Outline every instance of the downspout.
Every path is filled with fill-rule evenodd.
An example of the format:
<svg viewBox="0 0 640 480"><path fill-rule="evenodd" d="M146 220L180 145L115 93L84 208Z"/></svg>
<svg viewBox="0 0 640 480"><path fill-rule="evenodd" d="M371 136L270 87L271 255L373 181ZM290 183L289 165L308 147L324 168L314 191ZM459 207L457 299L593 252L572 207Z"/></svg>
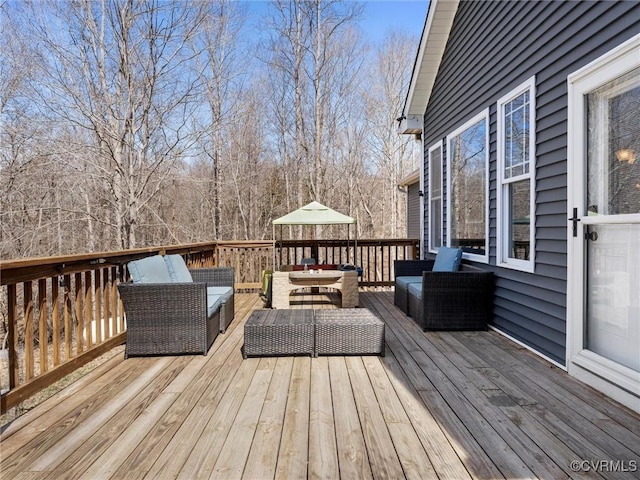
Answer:
<svg viewBox="0 0 640 480"><path fill-rule="evenodd" d="M419 226L420 236L419 251L418 258L423 260L423 253L425 250L425 196L424 173L425 164L424 145L424 123L423 121L422 132L419 139L415 138L420 144L420 149L419 149L421 157L419 164L420 164L419 193L420 219L420 228Z"/></svg>

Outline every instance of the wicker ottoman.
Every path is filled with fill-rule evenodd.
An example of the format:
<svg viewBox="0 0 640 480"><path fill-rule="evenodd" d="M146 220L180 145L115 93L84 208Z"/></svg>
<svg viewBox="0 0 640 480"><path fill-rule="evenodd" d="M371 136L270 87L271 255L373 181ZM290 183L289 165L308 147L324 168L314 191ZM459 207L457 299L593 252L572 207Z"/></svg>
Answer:
<svg viewBox="0 0 640 480"><path fill-rule="evenodd" d="M308 309L298 310L279 310L265 309L254 311L247 320L244 329L244 340L243 355L245 359L249 356L303 355L314 355L314 319L313 310Z"/></svg>
<svg viewBox="0 0 640 480"><path fill-rule="evenodd" d="M367 309L358 308L350 309L337 309L315 310L315 355L359 355L378 354L384 357L385 351L385 324L371 312Z"/></svg>

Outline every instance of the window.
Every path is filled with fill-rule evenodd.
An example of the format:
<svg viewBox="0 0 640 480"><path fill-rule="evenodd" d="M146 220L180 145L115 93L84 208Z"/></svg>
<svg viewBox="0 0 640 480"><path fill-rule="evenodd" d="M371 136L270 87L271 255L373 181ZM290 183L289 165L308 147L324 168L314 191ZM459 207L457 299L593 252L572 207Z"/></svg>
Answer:
<svg viewBox="0 0 640 480"><path fill-rule="evenodd" d="M473 260L488 261L488 123L488 110L486 110L449 135L447 137L448 162L447 166L448 178L448 201L447 205L448 245L452 247L462 247L465 257Z"/></svg>
<svg viewBox="0 0 640 480"><path fill-rule="evenodd" d="M533 176L535 153L535 76L524 83L497 102L498 126L498 143L497 148L498 170L498 214L497 261L499 265L533 272L534 266L534 209L535 203L534 195L535 189Z"/></svg>
<svg viewBox="0 0 640 480"><path fill-rule="evenodd" d="M434 252L442 245L442 142L438 142L429 149L429 201L428 205L429 227L429 251Z"/></svg>

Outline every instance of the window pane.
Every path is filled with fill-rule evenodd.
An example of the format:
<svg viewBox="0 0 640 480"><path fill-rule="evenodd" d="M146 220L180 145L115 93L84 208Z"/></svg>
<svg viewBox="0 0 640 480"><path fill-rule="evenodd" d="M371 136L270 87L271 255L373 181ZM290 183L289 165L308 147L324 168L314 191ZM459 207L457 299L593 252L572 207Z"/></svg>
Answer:
<svg viewBox="0 0 640 480"><path fill-rule="evenodd" d="M510 102L504 105L504 114L505 132L504 145L505 157L504 178L510 178L528 173L529 169L529 136L530 132L529 117L530 110L529 95L528 91L520 95Z"/></svg>
<svg viewBox="0 0 640 480"><path fill-rule="evenodd" d="M442 176L441 167L441 151L442 150L438 149L431 152L430 163L430 192L432 197L440 197L441 195Z"/></svg>
<svg viewBox="0 0 640 480"><path fill-rule="evenodd" d="M442 236L441 199L440 198L432 200L431 205L430 239L430 247L437 248L442 246Z"/></svg>
<svg viewBox="0 0 640 480"><path fill-rule="evenodd" d="M441 148L435 148L429 152L429 194L430 198L429 235L429 244L430 248L439 248L442 244L442 152Z"/></svg>
<svg viewBox="0 0 640 480"><path fill-rule="evenodd" d="M526 260L530 260L530 233L531 229L530 208L530 179L517 182L513 182L507 185L508 192L509 212L509 249L507 253L507 257L517 259Z"/></svg>
<svg viewBox="0 0 640 480"><path fill-rule="evenodd" d="M451 246L462 247L468 252L484 255L486 251L486 220L485 216L486 206L486 120L482 119L458 135L452 138L449 146L451 153L451 210L450 214L451 236Z"/></svg>
<svg viewBox="0 0 640 480"><path fill-rule="evenodd" d="M590 214L614 215L636 213L640 213L640 163L638 159L640 152L640 123L637 116L640 111L640 69L636 69L605 85L588 96L588 175L587 208Z"/></svg>

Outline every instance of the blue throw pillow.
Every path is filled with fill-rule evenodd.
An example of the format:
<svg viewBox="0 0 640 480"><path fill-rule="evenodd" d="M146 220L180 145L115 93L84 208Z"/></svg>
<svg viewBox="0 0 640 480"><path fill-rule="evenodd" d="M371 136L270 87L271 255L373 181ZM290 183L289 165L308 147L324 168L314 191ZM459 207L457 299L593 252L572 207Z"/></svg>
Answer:
<svg viewBox="0 0 640 480"><path fill-rule="evenodd" d="M438 251L432 271L437 272L453 272L458 270L462 259L462 250L458 248L440 247Z"/></svg>
<svg viewBox="0 0 640 480"><path fill-rule="evenodd" d="M172 281L178 283L189 283L194 282L191 275L182 256L178 254L171 255L167 255L163 258Z"/></svg>
<svg viewBox="0 0 640 480"><path fill-rule="evenodd" d="M169 283L172 281L165 263L162 256L156 255L138 260L132 261L127 264L128 271L134 283Z"/></svg>

